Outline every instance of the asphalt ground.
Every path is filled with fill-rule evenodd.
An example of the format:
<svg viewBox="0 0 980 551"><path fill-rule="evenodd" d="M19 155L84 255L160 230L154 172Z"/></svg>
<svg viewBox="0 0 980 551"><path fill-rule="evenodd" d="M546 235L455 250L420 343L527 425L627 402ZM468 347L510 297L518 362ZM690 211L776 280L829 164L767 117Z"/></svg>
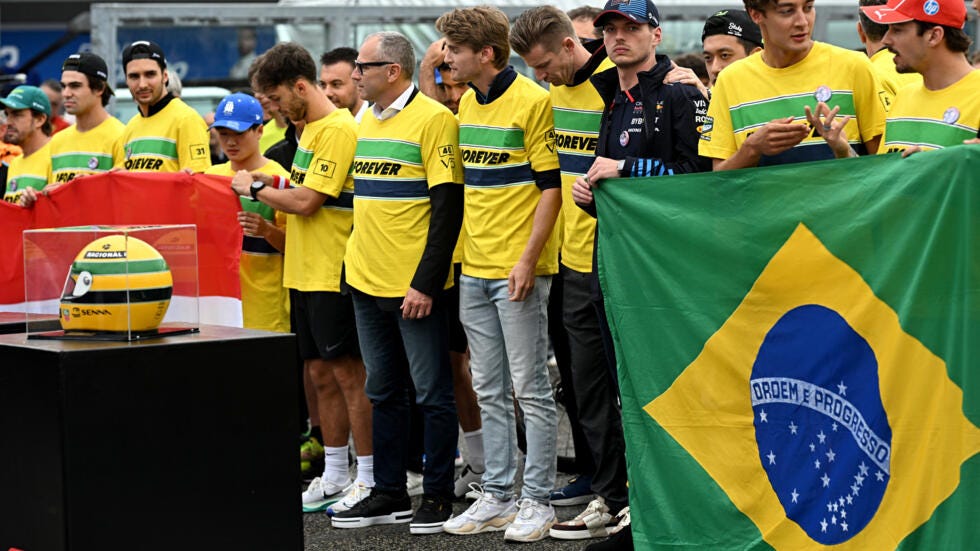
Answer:
<svg viewBox="0 0 980 551"><path fill-rule="evenodd" d="M513 550L522 547L535 550L579 550L598 539L571 541L549 538L533 543L521 543L505 542L502 531L463 536L446 534L410 535L408 523L355 529L336 529L331 526L329 517L324 513L304 514L305 551L361 551L440 550L469 551L487 551L501 549ZM574 517L584 509L585 504L566 507L555 507L558 520L563 521ZM463 512L470 503L458 502L454 503L454 515ZM557 486L563 486L569 478L568 474L559 473ZM414 497L412 506L418 508L421 497Z"/></svg>
<svg viewBox="0 0 980 551"><path fill-rule="evenodd" d="M513 550L522 546L535 550L578 550L597 540L593 539L573 541L553 539L549 537L535 543L521 543L505 542L502 531L464 536L446 534L410 535L408 523L355 529L336 529L332 527L328 516L324 513L303 514L305 551L386 551L419 550L488 551L503 549ZM557 456L574 457L574 450L567 416L559 405L558 420ZM584 509L582 505L555 508L558 521L568 520L579 514ZM563 487L573 474L558 472L556 488ZM454 515L462 513L469 506L468 502L459 501L454 504ZM519 493L524 457L520 457L515 491ZM557 383L557 372L552 366L551 375L553 386ZM419 507L421 497L414 497L413 508ZM460 436L460 449L465 446Z"/></svg>

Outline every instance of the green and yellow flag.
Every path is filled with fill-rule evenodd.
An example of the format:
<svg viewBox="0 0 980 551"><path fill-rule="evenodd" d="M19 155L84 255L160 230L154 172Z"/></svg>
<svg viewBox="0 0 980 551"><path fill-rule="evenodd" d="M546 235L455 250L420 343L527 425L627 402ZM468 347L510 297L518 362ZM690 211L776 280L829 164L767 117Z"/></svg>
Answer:
<svg viewBox="0 0 980 551"><path fill-rule="evenodd" d="M901 158L891 155L728 172L605 182L597 192L600 238L599 269L618 358L629 471L632 524L636 549L787 550L814 549L867 550L890 549L953 550L977 549L980 541L980 196L980 147L963 146Z"/></svg>

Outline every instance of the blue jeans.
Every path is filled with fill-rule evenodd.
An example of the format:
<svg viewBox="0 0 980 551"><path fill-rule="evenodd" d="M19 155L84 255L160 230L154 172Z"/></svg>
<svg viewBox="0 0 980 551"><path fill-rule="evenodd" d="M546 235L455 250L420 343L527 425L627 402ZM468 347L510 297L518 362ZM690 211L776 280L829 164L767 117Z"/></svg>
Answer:
<svg viewBox="0 0 980 551"><path fill-rule="evenodd" d="M446 312L439 296L434 302L432 312L427 318L404 320L398 307L402 299L378 298L354 290L352 294L358 334L367 377L365 391L373 406L372 440L374 447L374 475L376 487L383 492L400 493L406 491L406 460L410 454L410 389L414 386L416 403L423 416L425 461L423 487L425 495L453 498L454 486L454 461L457 438L458 423L454 399L452 373L448 353Z"/></svg>
<svg viewBox="0 0 980 551"><path fill-rule="evenodd" d="M538 276L531 294L522 302L508 301L508 280L489 280L463 275L460 280L460 318L469 341L473 382L480 406L486 459L486 470L483 476L484 491L502 499L512 498L517 468L517 445L512 390L524 414L527 440L527 452L521 497L547 503L555 482L557 418L554 399L547 368L547 305L551 282L551 276Z"/></svg>

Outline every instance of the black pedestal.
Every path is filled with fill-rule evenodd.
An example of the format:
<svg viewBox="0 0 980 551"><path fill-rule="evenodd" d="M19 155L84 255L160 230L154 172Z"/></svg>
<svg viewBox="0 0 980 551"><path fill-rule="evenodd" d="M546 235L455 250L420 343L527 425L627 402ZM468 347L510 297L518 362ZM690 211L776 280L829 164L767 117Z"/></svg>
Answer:
<svg viewBox="0 0 980 551"><path fill-rule="evenodd" d="M303 550L297 450L297 381L294 336L205 325L198 334L132 343L91 343L27 340L24 335L0 335L0 550L16 547L25 551L196 550Z"/></svg>
<svg viewBox="0 0 980 551"><path fill-rule="evenodd" d="M0 334L22 333L26 332L26 316L30 316L31 331L51 331L60 329L60 323L57 315L28 314L11 312L0 312Z"/></svg>

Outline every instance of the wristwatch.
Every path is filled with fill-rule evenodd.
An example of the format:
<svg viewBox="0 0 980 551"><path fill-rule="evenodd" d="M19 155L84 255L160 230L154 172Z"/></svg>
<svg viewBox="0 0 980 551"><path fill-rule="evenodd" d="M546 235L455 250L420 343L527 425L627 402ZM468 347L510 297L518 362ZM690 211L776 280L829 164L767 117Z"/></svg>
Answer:
<svg viewBox="0 0 980 551"><path fill-rule="evenodd" d="M258 201L257 195L258 191L259 191L265 187L264 183L260 181L254 181L251 183L250 190L251 196L253 200Z"/></svg>
<svg viewBox="0 0 980 551"><path fill-rule="evenodd" d="M625 159L622 159L618 161L617 166L617 171L622 172L625 166ZM253 195L254 197L254 192Z"/></svg>

